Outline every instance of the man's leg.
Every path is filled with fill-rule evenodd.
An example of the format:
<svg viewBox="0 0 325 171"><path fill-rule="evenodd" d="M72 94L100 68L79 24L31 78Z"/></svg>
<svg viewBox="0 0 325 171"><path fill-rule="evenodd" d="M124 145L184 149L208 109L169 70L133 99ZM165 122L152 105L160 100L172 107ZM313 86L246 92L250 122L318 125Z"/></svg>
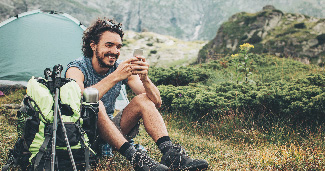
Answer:
<svg viewBox="0 0 325 171"><path fill-rule="evenodd" d="M191 170L204 169L208 167L208 163L204 160L192 159L186 154L184 149L180 146L175 145L171 142L164 122L159 112L152 101L145 94L141 94L132 99L132 100L127 107L123 110L123 114L121 119L120 126L123 134L127 135L142 117L144 125L147 132L152 138L156 143L158 147L163 154L161 163L167 166L171 169L176 170Z"/></svg>
<svg viewBox="0 0 325 171"><path fill-rule="evenodd" d="M165 124L161 115L157 109L154 104L146 95L147 94L140 94L132 99L130 103L127 105L123 111L123 113L120 124L121 129L124 134L128 134L132 129L133 127L137 125L138 121L142 118L143 119L143 123L147 133L148 133L156 143L158 139L165 136L168 136L168 133Z"/></svg>
<svg viewBox="0 0 325 171"><path fill-rule="evenodd" d="M110 144L118 149L127 141L114 124L110 119L106 113L105 107L104 106L102 102L100 101L99 107L98 120L98 127L101 138Z"/></svg>
<svg viewBox="0 0 325 171"><path fill-rule="evenodd" d="M157 162L150 158L144 153L140 151L138 151L126 140L122 134L115 125L110 119L106 113L105 107L104 106L102 102L100 101L99 107L98 120L98 127L101 138L103 139L111 145L117 148L121 154L127 158L131 163L136 170L140 170L147 171L151 170L154 171L164 171L168 169L167 167Z"/></svg>

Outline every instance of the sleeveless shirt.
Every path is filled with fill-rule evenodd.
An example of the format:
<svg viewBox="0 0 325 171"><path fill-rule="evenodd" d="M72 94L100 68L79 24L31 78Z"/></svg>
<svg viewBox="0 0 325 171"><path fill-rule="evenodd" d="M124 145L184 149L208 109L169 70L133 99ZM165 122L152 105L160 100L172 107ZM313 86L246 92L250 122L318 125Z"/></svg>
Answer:
<svg viewBox="0 0 325 171"><path fill-rule="evenodd" d="M67 65L67 70L71 67L77 67L84 75L84 88L89 87L96 84L104 78L116 70L116 69L119 64L116 61L112 68L110 68L107 74L103 75L98 74L93 68L91 58L83 57L81 57L71 62ZM124 79L126 80L121 81L116 84L105 94L103 96L100 100L103 102L107 113L108 115L112 120L115 107L115 103L117 98L119 95L121 89L121 85L127 83L127 79Z"/></svg>

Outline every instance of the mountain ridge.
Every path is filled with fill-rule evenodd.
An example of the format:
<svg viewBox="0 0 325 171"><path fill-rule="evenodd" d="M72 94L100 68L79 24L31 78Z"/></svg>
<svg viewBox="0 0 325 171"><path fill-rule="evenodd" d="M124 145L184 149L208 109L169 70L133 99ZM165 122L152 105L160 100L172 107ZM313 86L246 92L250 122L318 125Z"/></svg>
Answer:
<svg viewBox="0 0 325 171"><path fill-rule="evenodd" d="M55 1L37 0L1 0L0 7L0 22L19 13L37 9L46 10L53 10L67 13L81 21L84 25L88 26L95 18L105 16L116 20L122 23L125 30L130 30L138 32L144 31L148 31L171 36L185 40L211 40L215 36L219 26L233 14L244 11L249 12L257 12L264 6L269 4L275 6L281 10L288 12L299 13L322 18L325 17L325 2L322 0L267 0L263 1L247 0L231 0L227 1L203 0L202 1L190 0L185 1L179 0L170 1L148 0L141 0L133 1L121 0L117 2L116 0L108 0L104 1L100 0L59 0Z"/></svg>
<svg viewBox="0 0 325 171"><path fill-rule="evenodd" d="M273 6L265 6L262 11L255 13L249 13L243 12L235 14L222 24L218 31L217 36L200 50L197 63L205 62L212 59L221 58L217 54L227 55L239 52L239 45L245 43L250 43L256 47L250 51L257 53L267 53L282 57L289 57L294 58L305 63L311 63L318 64L324 62L325 50L325 19L322 19L299 14L286 13L274 8Z"/></svg>

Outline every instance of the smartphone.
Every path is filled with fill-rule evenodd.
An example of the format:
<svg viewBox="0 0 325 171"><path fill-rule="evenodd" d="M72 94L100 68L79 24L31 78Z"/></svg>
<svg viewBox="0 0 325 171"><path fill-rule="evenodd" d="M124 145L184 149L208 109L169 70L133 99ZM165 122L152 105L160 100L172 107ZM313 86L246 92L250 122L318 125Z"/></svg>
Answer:
<svg viewBox="0 0 325 171"><path fill-rule="evenodd" d="M137 56L143 56L143 49L134 49L133 55L134 57ZM139 60L141 60L140 58Z"/></svg>

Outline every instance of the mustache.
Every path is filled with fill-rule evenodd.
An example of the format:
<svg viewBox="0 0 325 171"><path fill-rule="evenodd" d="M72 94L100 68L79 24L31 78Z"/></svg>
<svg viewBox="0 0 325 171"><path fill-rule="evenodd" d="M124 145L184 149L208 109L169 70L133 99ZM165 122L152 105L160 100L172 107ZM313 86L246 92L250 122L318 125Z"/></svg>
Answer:
<svg viewBox="0 0 325 171"><path fill-rule="evenodd" d="M111 56L109 57L115 57L117 59L118 58L118 54L108 53L104 54L105 57Z"/></svg>

